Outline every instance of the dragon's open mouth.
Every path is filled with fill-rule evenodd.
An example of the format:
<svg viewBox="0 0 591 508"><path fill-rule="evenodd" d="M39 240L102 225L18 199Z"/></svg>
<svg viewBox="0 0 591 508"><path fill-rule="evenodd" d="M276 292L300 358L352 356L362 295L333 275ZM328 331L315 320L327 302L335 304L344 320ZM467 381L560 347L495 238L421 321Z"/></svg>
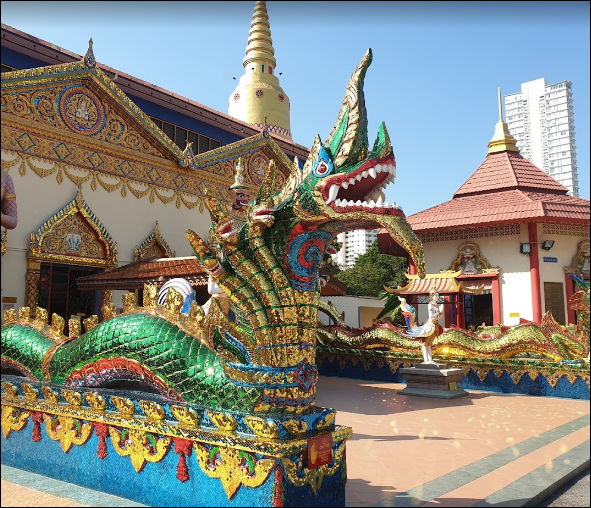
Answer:
<svg viewBox="0 0 591 508"><path fill-rule="evenodd" d="M393 155L381 159L371 159L367 161L353 172L336 175L326 181L322 189L322 193L325 203L340 213L348 211L361 210L370 211L375 214L402 214L401 208L395 203L386 203L383 190L396 179L396 167Z"/></svg>

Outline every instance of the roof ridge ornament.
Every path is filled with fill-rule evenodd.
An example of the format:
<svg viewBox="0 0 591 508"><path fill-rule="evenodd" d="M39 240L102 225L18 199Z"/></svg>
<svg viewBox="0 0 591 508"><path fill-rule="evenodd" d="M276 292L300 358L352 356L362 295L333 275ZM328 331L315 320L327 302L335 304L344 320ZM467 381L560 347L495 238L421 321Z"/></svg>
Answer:
<svg viewBox="0 0 591 508"><path fill-rule="evenodd" d="M96 61L93 50L92 45L93 47L93 42L92 38L90 38L88 44L88 48L83 60L84 60L85 65L89 68L94 68L96 65Z"/></svg>
<svg viewBox="0 0 591 508"><path fill-rule="evenodd" d="M503 121L501 95L501 89L499 86L498 94L499 120L495 127L495 131L493 137L488 145L489 149L488 154L506 151L519 153L519 149L517 146L517 141L511 134L506 123Z"/></svg>

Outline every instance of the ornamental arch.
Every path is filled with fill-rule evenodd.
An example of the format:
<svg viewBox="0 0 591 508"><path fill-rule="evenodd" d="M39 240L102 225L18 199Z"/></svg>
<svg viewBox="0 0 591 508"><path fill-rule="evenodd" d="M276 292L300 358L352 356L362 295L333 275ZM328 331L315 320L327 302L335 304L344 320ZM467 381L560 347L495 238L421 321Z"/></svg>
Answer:
<svg viewBox="0 0 591 508"><path fill-rule="evenodd" d="M31 232L30 243L27 255L27 268L25 276L25 304L34 314L38 306L46 309L50 317L55 313L63 317L66 322L72 317L83 319L93 314L98 314L100 295L96 292L82 292L77 290L75 281L79 277L111 269L117 267L117 244L113 242L108 232L83 199L81 188L79 187L75 198L43 223L37 231Z"/></svg>

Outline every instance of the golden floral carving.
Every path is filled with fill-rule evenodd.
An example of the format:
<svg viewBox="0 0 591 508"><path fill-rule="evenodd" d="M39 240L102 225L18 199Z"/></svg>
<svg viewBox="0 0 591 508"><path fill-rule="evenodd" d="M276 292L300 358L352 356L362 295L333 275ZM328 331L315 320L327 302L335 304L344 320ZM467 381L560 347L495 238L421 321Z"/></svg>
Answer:
<svg viewBox="0 0 591 508"><path fill-rule="evenodd" d="M62 388L61 393L66 400L70 405L78 407L82 404L82 395L78 392L71 390L67 389L63 389Z"/></svg>
<svg viewBox="0 0 591 508"><path fill-rule="evenodd" d="M237 423L236 418L232 415L226 413L209 410L206 410L206 414L218 429L225 431L234 431L237 427Z"/></svg>
<svg viewBox="0 0 591 508"><path fill-rule="evenodd" d="M286 428L289 433L296 436L306 434L308 430L308 424L303 420L294 419L281 422L282 426Z"/></svg>
<svg viewBox="0 0 591 508"><path fill-rule="evenodd" d="M317 427L318 430L328 430L332 427L334 426L334 425L336 414L335 412L331 412L324 416L321 421L318 422Z"/></svg>
<svg viewBox="0 0 591 508"><path fill-rule="evenodd" d="M68 453L73 444L82 445L86 443L92 434L93 428L93 423L81 423L81 420L68 416L54 416L43 413L43 417L47 433L52 440L59 441L64 452Z"/></svg>
<svg viewBox="0 0 591 508"><path fill-rule="evenodd" d="M31 311L30 307L20 307L19 310L19 320L24 322L26 323L30 321L31 317Z"/></svg>
<svg viewBox="0 0 591 508"><path fill-rule="evenodd" d="M6 309L3 311L3 315L4 323L8 323L13 322L17 320L17 315L15 309L11 308L10 309Z"/></svg>
<svg viewBox="0 0 591 508"><path fill-rule="evenodd" d="M266 480L275 464L275 460L270 458L255 459L254 468L249 467L249 460L246 461L246 467L243 463L245 454L254 459L252 455L247 452L232 448L221 446L217 449L217 453L213 459L210 450L206 447L194 441L193 448L196 453L198 463L202 471L209 477L220 479L229 500L233 497L241 485L248 487L255 488L263 484Z"/></svg>
<svg viewBox="0 0 591 508"><path fill-rule="evenodd" d="M106 407L106 402L103 396L97 393L91 392L85 392L84 396L92 408L98 411L104 411Z"/></svg>
<svg viewBox="0 0 591 508"><path fill-rule="evenodd" d="M277 439L278 435L278 430L277 426L274 422L257 416L248 415L244 417L244 421L253 432L257 436L272 439Z"/></svg>
<svg viewBox="0 0 591 508"><path fill-rule="evenodd" d="M156 463L163 459L169 450L173 438L167 437L155 437L150 433L137 429L125 429L121 431L113 427L109 427L111 441L116 452L121 456L128 456L136 472L141 472L147 462Z"/></svg>
<svg viewBox="0 0 591 508"><path fill-rule="evenodd" d="M37 389L30 384L28 383L21 383L21 386L25 395L25 396L28 400L33 401L37 400L39 393Z"/></svg>
<svg viewBox="0 0 591 508"><path fill-rule="evenodd" d="M159 404L156 403L156 402L144 400L140 400L139 404L148 419L156 422L160 422L164 420L166 415L164 408Z"/></svg>
<svg viewBox="0 0 591 508"><path fill-rule="evenodd" d="M18 395L18 391L17 387L13 384L9 382L2 382L1 384L4 389L4 393L5 392L4 396L9 399L16 398Z"/></svg>
<svg viewBox="0 0 591 508"><path fill-rule="evenodd" d="M192 409L187 406L170 406L171 413L176 417L179 422L180 426L187 427L198 427L200 420L198 414Z"/></svg>
<svg viewBox="0 0 591 508"><path fill-rule="evenodd" d="M97 315L93 315L83 320L84 327L87 332L89 331L98 325L98 317Z"/></svg>
<svg viewBox="0 0 591 508"><path fill-rule="evenodd" d="M41 390L43 394L45 399L49 402L53 403L57 403L59 402L59 398L57 393L48 386L41 386Z"/></svg>
<svg viewBox="0 0 591 508"><path fill-rule="evenodd" d="M325 477L332 476L339 468L343 459L343 454L345 449L346 441L343 441L337 448L334 454L332 465L324 465L311 470L302 466L300 462L298 464L287 458L282 458L283 464L288 478L293 485L301 487L308 482L316 496Z"/></svg>
<svg viewBox="0 0 591 508"><path fill-rule="evenodd" d="M1 423L3 434L6 439L12 431L18 432L26 426L30 412L22 409L13 407L9 405L2 405L1 414Z"/></svg>
<svg viewBox="0 0 591 508"><path fill-rule="evenodd" d="M130 312L134 311L137 307L137 295L133 292L123 293L122 298L123 312Z"/></svg>
<svg viewBox="0 0 591 508"><path fill-rule="evenodd" d="M132 400L128 398L121 397L117 396L112 396L111 400L119 412L126 416L132 416L135 412L135 406Z"/></svg>

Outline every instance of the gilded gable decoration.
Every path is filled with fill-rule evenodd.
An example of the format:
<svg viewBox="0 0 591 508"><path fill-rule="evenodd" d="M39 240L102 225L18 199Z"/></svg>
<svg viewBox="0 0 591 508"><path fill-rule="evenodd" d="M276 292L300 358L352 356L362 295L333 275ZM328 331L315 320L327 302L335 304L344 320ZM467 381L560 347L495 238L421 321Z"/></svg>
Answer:
<svg viewBox="0 0 591 508"><path fill-rule="evenodd" d="M25 276L25 298L26 306L35 309L38 303L41 262L51 262L77 266L101 267L107 270L117 267L117 245L111 238L109 233L83 199L82 192L79 185L76 196L73 200L47 220L37 231L31 232L30 244L27 256L27 270Z"/></svg>
<svg viewBox="0 0 591 508"><path fill-rule="evenodd" d="M482 254L478 245L473 242L465 242L458 247L458 252L455 258L451 264L448 270L455 271L460 271L464 275L499 273L499 267L491 267L490 264Z"/></svg>
<svg viewBox="0 0 591 508"><path fill-rule="evenodd" d="M109 233L83 199L80 186L74 199L51 217L35 232L31 233L29 252L29 259L37 258L42 261L71 262L72 258L76 258L76 264L80 265L110 267L117 265L117 245L113 241Z"/></svg>
<svg viewBox="0 0 591 508"><path fill-rule="evenodd" d="M171 258L176 256L176 252L172 251L166 240L162 236L159 229L158 221L157 220L153 231L142 243L139 248L137 246L134 251L134 261L138 261L144 259L148 259L156 257L159 258Z"/></svg>
<svg viewBox="0 0 591 508"><path fill-rule="evenodd" d="M246 169L246 185L254 191L259 187L261 166L273 159L277 164L276 185L279 189L291 172L291 161L272 138L267 138L261 133L195 156L189 143L183 152L117 86L95 63L91 40L83 61L4 73L2 77L2 165L16 169L24 176L29 169L42 178L54 175L59 185L67 178L76 185L89 182L92 192L100 186L108 192L119 191L124 198L129 193L139 199L147 197L152 203L157 199L164 203L204 211L205 187L217 194L219 199L229 202L228 190L234 179L234 165L241 156Z"/></svg>
<svg viewBox="0 0 591 508"><path fill-rule="evenodd" d="M570 266L564 268L567 273L577 274L581 274L587 278L591 277L590 276L590 240L584 240L579 243L578 250Z"/></svg>

